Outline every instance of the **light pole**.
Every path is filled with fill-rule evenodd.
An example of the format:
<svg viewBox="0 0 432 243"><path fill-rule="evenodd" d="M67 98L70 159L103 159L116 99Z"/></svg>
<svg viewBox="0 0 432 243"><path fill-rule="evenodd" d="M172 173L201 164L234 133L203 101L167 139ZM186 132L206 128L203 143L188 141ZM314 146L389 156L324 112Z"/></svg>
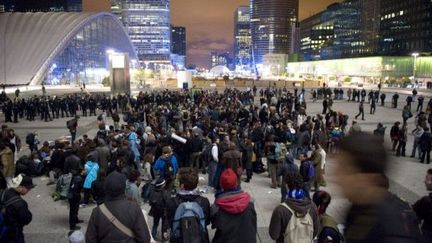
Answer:
<svg viewBox="0 0 432 243"><path fill-rule="evenodd" d="M419 53L415 52L417 53L412 53L413 58L414 57L413 72L413 80L415 83L416 69L416 62L417 58L419 55Z"/></svg>

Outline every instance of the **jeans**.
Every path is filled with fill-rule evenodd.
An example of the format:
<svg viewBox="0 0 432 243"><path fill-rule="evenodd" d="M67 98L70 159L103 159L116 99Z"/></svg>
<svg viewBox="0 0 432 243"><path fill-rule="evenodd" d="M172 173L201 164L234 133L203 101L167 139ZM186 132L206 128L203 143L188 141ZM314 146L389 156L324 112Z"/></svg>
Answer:
<svg viewBox="0 0 432 243"><path fill-rule="evenodd" d="M73 144L75 140L76 136L76 131L70 131L71 137L71 143Z"/></svg>
<svg viewBox="0 0 432 243"><path fill-rule="evenodd" d="M418 143L417 139L416 139L413 144L413 148L412 150L411 157L415 157L416 149L418 152L418 156L420 159L421 155L421 151L420 148L417 150L419 144Z"/></svg>
<svg viewBox="0 0 432 243"><path fill-rule="evenodd" d="M218 167L218 163L214 161L211 161L208 166L208 172L207 170L208 176L208 186L215 188L216 186L214 185L218 184L217 181L215 181L216 172Z"/></svg>
<svg viewBox="0 0 432 243"><path fill-rule="evenodd" d="M278 164L277 162L269 161L268 168L269 166L269 173L271 177L272 185L273 188L276 188L280 182L278 176Z"/></svg>
<svg viewBox="0 0 432 243"><path fill-rule="evenodd" d="M422 153L421 159L421 163L424 163L425 155L426 157L426 161L429 165L430 163L430 151L432 150L423 150Z"/></svg>
<svg viewBox="0 0 432 243"><path fill-rule="evenodd" d="M159 224L161 218L158 214L157 216L153 216L153 222L152 233L152 237L156 239L157 235L157 232Z"/></svg>
<svg viewBox="0 0 432 243"><path fill-rule="evenodd" d="M303 187L303 189L305 193L305 197L310 198L310 192L309 194L310 188L310 182L308 181L306 182L304 182Z"/></svg>

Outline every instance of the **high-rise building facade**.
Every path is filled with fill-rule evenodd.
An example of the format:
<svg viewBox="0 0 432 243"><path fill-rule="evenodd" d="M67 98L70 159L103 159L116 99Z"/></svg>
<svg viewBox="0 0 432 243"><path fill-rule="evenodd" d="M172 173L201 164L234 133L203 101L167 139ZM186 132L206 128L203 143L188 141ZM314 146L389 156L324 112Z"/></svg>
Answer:
<svg viewBox="0 0 432 243"><path fill-rule="evenodd" d="M235 12L234 23L234 46L235 62L236 68L247 69L251 67L253 63L252 60L252 43L250 23L250 6L239 6Z"/></svg>
<svg viewBox="0 0 432 243"><path fill-rule="evenodd" d="M293 32L292 24L298 21L299 0L250 0L251 28L254 64L262 64L264 54L289 54L290 47L292 46L292 30Z"/></svg>
<svg viewBox="0 0 432 243"><path fill-rule="evenodd" d="M137 51L139 59L142 63L163 63L168 64L170 61L170 51L171 47L170 40L171 35L170 22L170 0L123 0L121 8L121 19Z"/></svg>
<svg viewBox="0 0 432 243"><path fill-rule="evenodd" d="M186 28L181 26L171 26L171 53L179 55L186 56Z"/></svg>
<svg viewBox="0 0 432 243"><path fill-rule="evenodd" d="M344 2L331 4L323 11L302 21L301 24L301 54L304 60L333 59L375 55L378 53L379 27L379 16L380 0L345 0Z"/></svg>
<svg viewBox="0 0 432 243"><path fill-rule="evenodd" d="M82 12L82 0L36 0L38 1L32 0L0 0L0 12L2 8L6 12Z"/></svg>
<svg viewBox="0 0 432 243"><path fill-rule="evenodd" d="M380 52L384 55L410 55L414 52L432 52L432 2L428 0L381 0L380 48Z"/></svg>

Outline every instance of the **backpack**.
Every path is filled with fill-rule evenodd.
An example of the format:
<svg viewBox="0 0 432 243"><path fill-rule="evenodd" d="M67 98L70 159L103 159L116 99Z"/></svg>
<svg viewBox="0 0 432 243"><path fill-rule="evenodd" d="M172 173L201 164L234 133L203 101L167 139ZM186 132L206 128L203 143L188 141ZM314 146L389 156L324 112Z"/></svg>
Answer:
<svg viewBox="0 0 432 243"><path fill-rule="evenodd" d="M68 129L72 129L73 128L74 120L75 119L70 119L72 120L68 120L66 123L66 125Z"/></svg>
<svg viewBox="0 0 432 243"><path fill-rule="evenodd" d="M26 143L30 145L33 145L34 144L34 140L35 136L34 133L29 133L26 137Z"/></svg>
<svg viewBox="0 0 432 243"><path fill-rule="evenodd" d="M143 198L144 202L145 202L149 201L150 197L150 196L154 190L155 189L155 185L151 181L144 184L144 186L142 188L141 197Z"/></svg>
<svg viewBox="0 0 432 243"><path fill-rule="evenodd" d="M171 159L171 157L169 157L166 161L165 159L164 168L164 173L165 179L172 179L174 176L174 169Z"/></svg>
<svg viewBox="0 0 432 243"><path fill-rule="evenodd" d="M21 200L22 199L18 196L11 197L9 200L5 201L4 198L4 197L6 193L6 189L4 190L2 190L0 198L0 239L2 239L7 233L10 229L11 228L6 225L6 211L7 207Z"/></svg>
<svg viewBox="0 0 432 243"><path fill-rule="evenodd" d="M276 158L279 161L283 161L285 160L285 156L287 153L288 152L286 147L285 144L281 143L277 143L276 146L275 150Z"/></svg>
<svg viewBox="0 0 432 243"><path fill-rule="evenodd" d="M205 218L202 207L196 202L183 202L177 207L173 223L173 242L180 243L202 243L207 242L207 235Z"/></svg>
<svg viewBox="0 0 432 243"><path fill-rule="evenodd" d="M315 176L315 170L314 166L313 166L311 161L307 161L306 163L305 161L307 168L307 174L308 180L309 180Z"/></svg>
<svg viewBox="0 0 432 243"><path fill-rule="evenodd" d="M314 239L313 232L314 230L312 217L310 216L309 211L303 216L299 215L293 210L285 203L280 204L288 209L292 215L290 219L284 234L284 243L309 243L313 242L313 237Z"/></svg>
<svg viewBox="0 0 432 243"><path fill-rule="evenodd" d="M200 157L203 162L209 162L213 161L212 153L212 149L214 145L213 144L209 144L205 146L203 152L202 152Z"/></svg>
<svg viewBox="0 0 432 243"><path fill-rule="evenodd" d="M153 190L150 191L149 196L149 200L148 198L149 205L159 213L163 213L165 205L165 202L163 192L164 194L163 190L154 190L154 188L153 186Z"/></svg>
<svg viewBox="0 0 432 243"><path fill-rule="evenodd" d="M60 199L63 200L67 198L69 193L72 179L73 178L72 173L67 173L69 174L64 174L59 177L57 181L56 188L56 192L60 195Z"/></svg>

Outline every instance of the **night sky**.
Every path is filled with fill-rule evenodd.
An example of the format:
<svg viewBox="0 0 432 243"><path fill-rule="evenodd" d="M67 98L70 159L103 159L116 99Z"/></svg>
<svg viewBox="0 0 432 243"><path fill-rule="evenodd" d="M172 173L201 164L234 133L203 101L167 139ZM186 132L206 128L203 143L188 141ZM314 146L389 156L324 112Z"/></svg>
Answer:
<svg viewBox="0 0 432 243"><path fill-rule="evenodd" d="M195 64L199 67L204 67L209 68L210 64L210 60L209 56L211 51L228 51L232 52L233 47L234 13L237 7L241 5L249 5L249 0L171 0L171 21L173 25L185 26L187 33L187 64ZM300 19L303 19L326 8L330 4L339 0L300 0Z"/></svg>

